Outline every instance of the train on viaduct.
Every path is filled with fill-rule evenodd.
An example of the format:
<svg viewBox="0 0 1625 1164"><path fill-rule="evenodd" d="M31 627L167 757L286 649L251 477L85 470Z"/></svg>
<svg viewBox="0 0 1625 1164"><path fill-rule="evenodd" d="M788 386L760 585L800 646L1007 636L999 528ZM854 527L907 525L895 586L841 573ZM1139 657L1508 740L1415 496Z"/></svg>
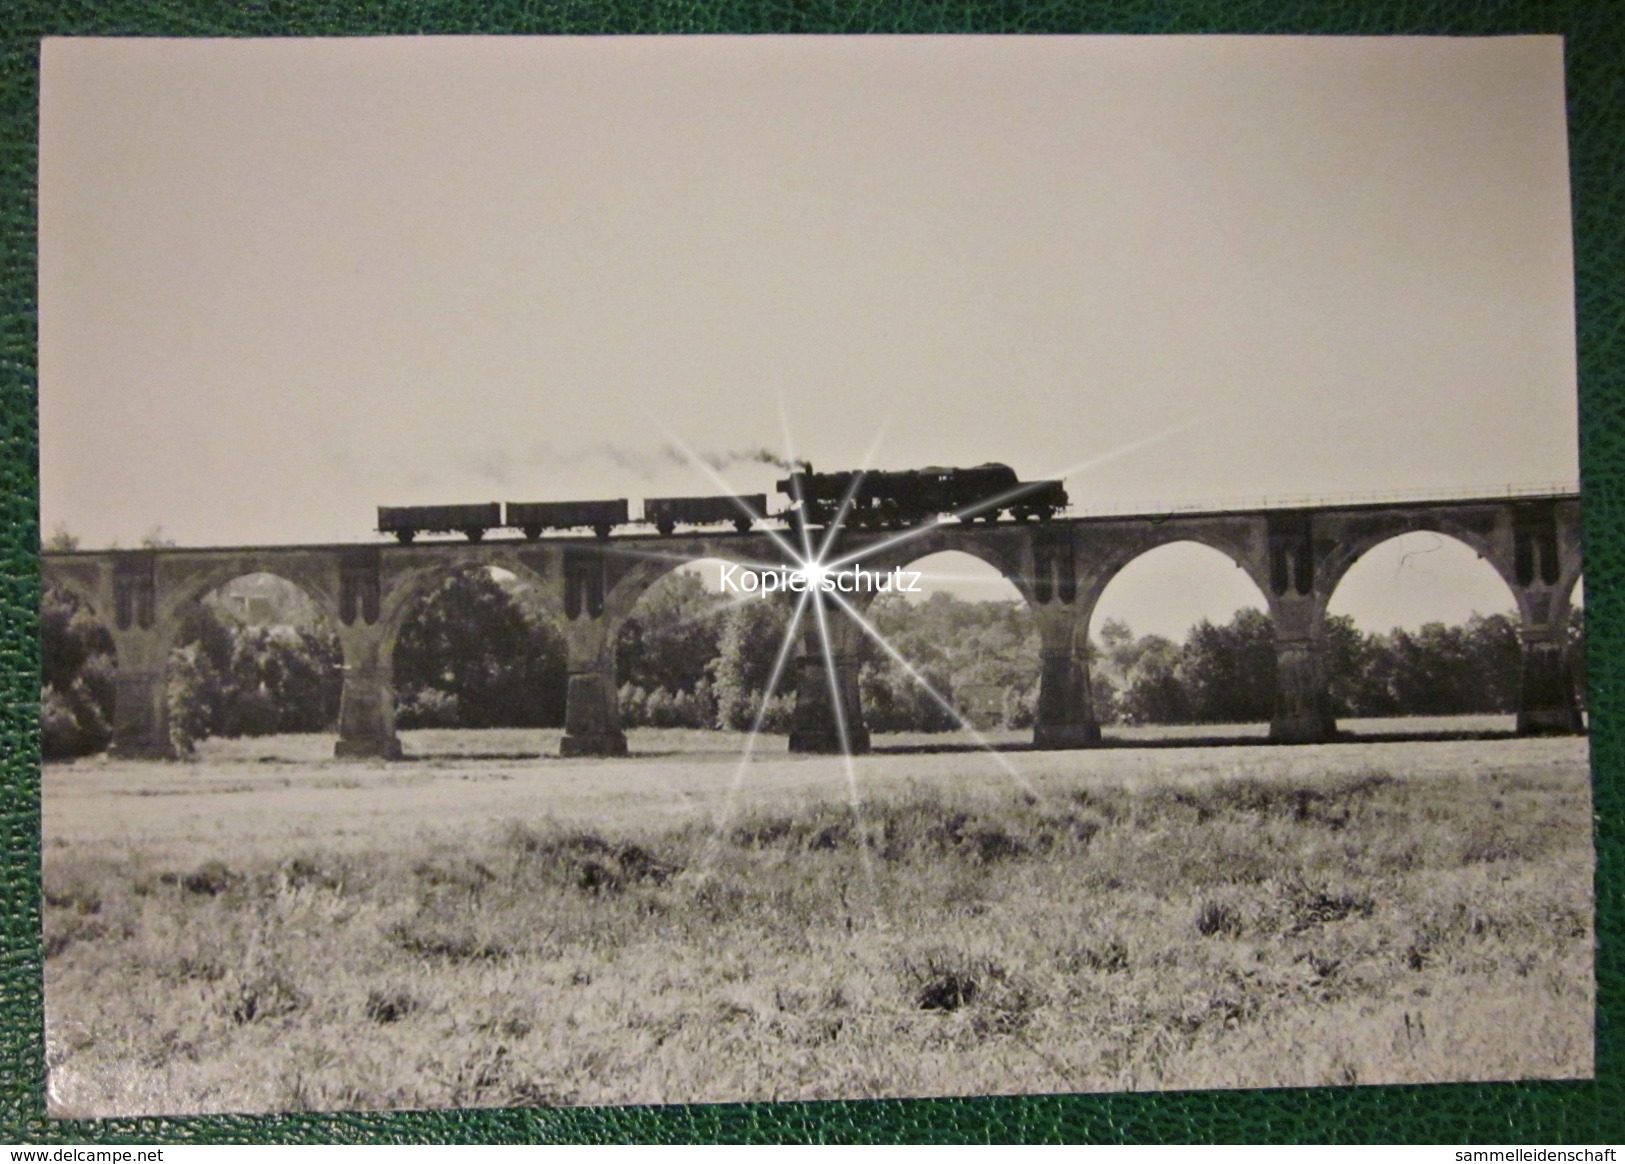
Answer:
<svg viewBox="0 0 1625 1164"><path fill-rule="evenodd" d="M1041 641L1041 676L1033 745L1045 749L1088 747L1101 741L1091 702L1086 647L1094 607L1112 578L1139 556L1164 544L1190 541L1216 549L1247 573L1265 597L1275 630L1277 689L1269 736L1282 744L1336 739L1323 656L1328 603L1342 576L1369 550L1394 536L1424 529L1464 542L1500 574L1516 603L1523 655L1519 733L1575 733L1583 727L1565 654L1567 618L1582 565L1579 496L1556 495L1099 517L1059 517L1043 522L941 522L904 538L879 529L842 529L838 551L879 573L942 551L963 551L992 565L1015 586L1034 614ZM188 606L225 582L253 572L274 574L303 588L336 629L344 655L337 756L399 758L391 669L395 642L408 613L449 570L496 566L529 578L565 631L569 680L563 755L625 755L614 676L616 634L645 592L669 570L700 558L763 564L784 561L779 535L759 527L744 532L526 538L296 546L44 552L42 582L74 593L110 629L118 665L113 754L144 759L169 756L165 671ZM853 751L868 748L857 678L861 629L837 610L830 617L831 651L813 637L817 620L805 619L790 748L805 752L840 751L835 698L841 699Z"/></svg>

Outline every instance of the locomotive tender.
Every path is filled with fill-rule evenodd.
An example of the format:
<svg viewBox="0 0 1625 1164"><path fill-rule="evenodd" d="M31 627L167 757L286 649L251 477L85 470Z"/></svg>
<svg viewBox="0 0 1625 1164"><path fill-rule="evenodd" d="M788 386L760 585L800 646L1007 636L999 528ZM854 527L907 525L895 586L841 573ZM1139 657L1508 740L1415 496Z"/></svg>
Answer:
<svg viewBox="0 0 1625 1164"><path fill-rule="evenodd" d="M785 520L793 525L827 526L851 494L843 523L855 529L901 528L939 516L957 514L963 520L993 522L1005 513L1019 521L1048 520L1068 505L1068 496L1061 480L1022 482L1008 465L989 463L971 468L928 467L922 470L816 473L806 463L774 487L792 501L789 510L768 516L766 495L651 498L644 501L641 521L654 525L662 536L671 536L678 526L733 525L741 534L751 529L754 515ZM420 533L460 533L477 543L488 530L513 528L535 541L543 532L590 528L602 540L615 528L632 523L627 499L597 501L492 503L448 506L378 507L378 530L408 544Z"/></svg>

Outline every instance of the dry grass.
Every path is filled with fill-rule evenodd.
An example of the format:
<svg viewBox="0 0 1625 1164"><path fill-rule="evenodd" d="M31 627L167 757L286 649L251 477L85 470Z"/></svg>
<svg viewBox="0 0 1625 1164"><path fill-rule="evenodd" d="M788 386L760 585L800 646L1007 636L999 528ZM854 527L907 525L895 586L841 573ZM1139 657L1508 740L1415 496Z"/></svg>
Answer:
<svg viewBox="0 0 1625 1164"><path fill-rule="evenodd" d="M856 764L862 811L854 812L840 761L768 756L729 795L737 764L681 734L633 739L662 760L605 762L499 758L547 750L523 732L438 741L442 759L395 766L295 760L309 741L263 741L254 752L217 749L195 765L81 764L47 771L44 846L47 1033L52 1109L60 1115L786 1099L1590 1076L1593 1017L1590 797L1583 740L1536 740L1009 755L1018 783L982 756L880 755Z"/></svg>

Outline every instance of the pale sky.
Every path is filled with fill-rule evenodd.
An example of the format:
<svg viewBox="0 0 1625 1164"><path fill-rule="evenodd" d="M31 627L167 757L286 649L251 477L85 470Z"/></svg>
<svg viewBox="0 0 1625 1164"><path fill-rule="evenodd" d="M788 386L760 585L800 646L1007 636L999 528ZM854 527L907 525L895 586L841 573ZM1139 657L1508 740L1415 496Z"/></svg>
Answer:
<svg viewBox="0 0 1625 1164"><path fill-rule="evenodd" d="M666 447L671 435L716 458L787 444L821 468L901 468L1006 461L1028 480L1063 474L1078 511L1255 498L1577 481L1572 249L1560 39L687 37L284 40L48 40L43 51L41 142L41 528L63 524L87 545L132 544L155 526L183 545L372 540L376 505L712 493L720 490ZM738 490L771 492L775 469L742 461L722 470Z"/></svg>

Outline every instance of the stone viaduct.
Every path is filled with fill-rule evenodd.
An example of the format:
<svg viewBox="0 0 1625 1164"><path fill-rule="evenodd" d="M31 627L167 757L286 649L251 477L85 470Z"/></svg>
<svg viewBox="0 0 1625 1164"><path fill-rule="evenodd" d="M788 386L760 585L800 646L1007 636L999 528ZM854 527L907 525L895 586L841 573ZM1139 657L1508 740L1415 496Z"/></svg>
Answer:
<svg viewBox="0 0 1625 1164"><path fill-rule="evenodd" d="M1565 625L1582 566L1579 497L1553 496L1079 518L1037 523L944 523L899 541L897 534L843 531L838 554L874 549L860 564L879 573L941 551L961 551L986 561L1013 583L1034 612L1041 639L1042 665L1034 746L1067 749L1099 743L1084 656L1092 613L1107 584L1130 562L1161 545L1191 541L1219 550L1247 572L1265 597L1275 626L1278 688L1269 738L1285 743L1326 741L1336 735L1322 656L1327 605L1343 575L1368 549L1414 530L1434 531L1465 543L1498 572L1516 602L1523 656L1519 733L1576 732L1583 727L1565 658ZM758 530L742 533L563 538L265 547L44 552L42 583L75 593L111 631L118 667L113 753L152 759L171 755L166 719L165 669L187 607L224 582L252 573L271 573L302 587L335 627L344 652L338 757L398 757L391 661L397 636L413 606L449 571L474 566L501 567L531 580L567 635L569 675L564 755L624 755L612 664L617 633L647 589L670 569L701 558L772 564L784 558L772 536ZM790 747L801 752L839 750L825 653L809 616L799 652L798 696ZM830 612L833 663L854 750L868 747L856 675L862 631L839 611Z"/></svg>

